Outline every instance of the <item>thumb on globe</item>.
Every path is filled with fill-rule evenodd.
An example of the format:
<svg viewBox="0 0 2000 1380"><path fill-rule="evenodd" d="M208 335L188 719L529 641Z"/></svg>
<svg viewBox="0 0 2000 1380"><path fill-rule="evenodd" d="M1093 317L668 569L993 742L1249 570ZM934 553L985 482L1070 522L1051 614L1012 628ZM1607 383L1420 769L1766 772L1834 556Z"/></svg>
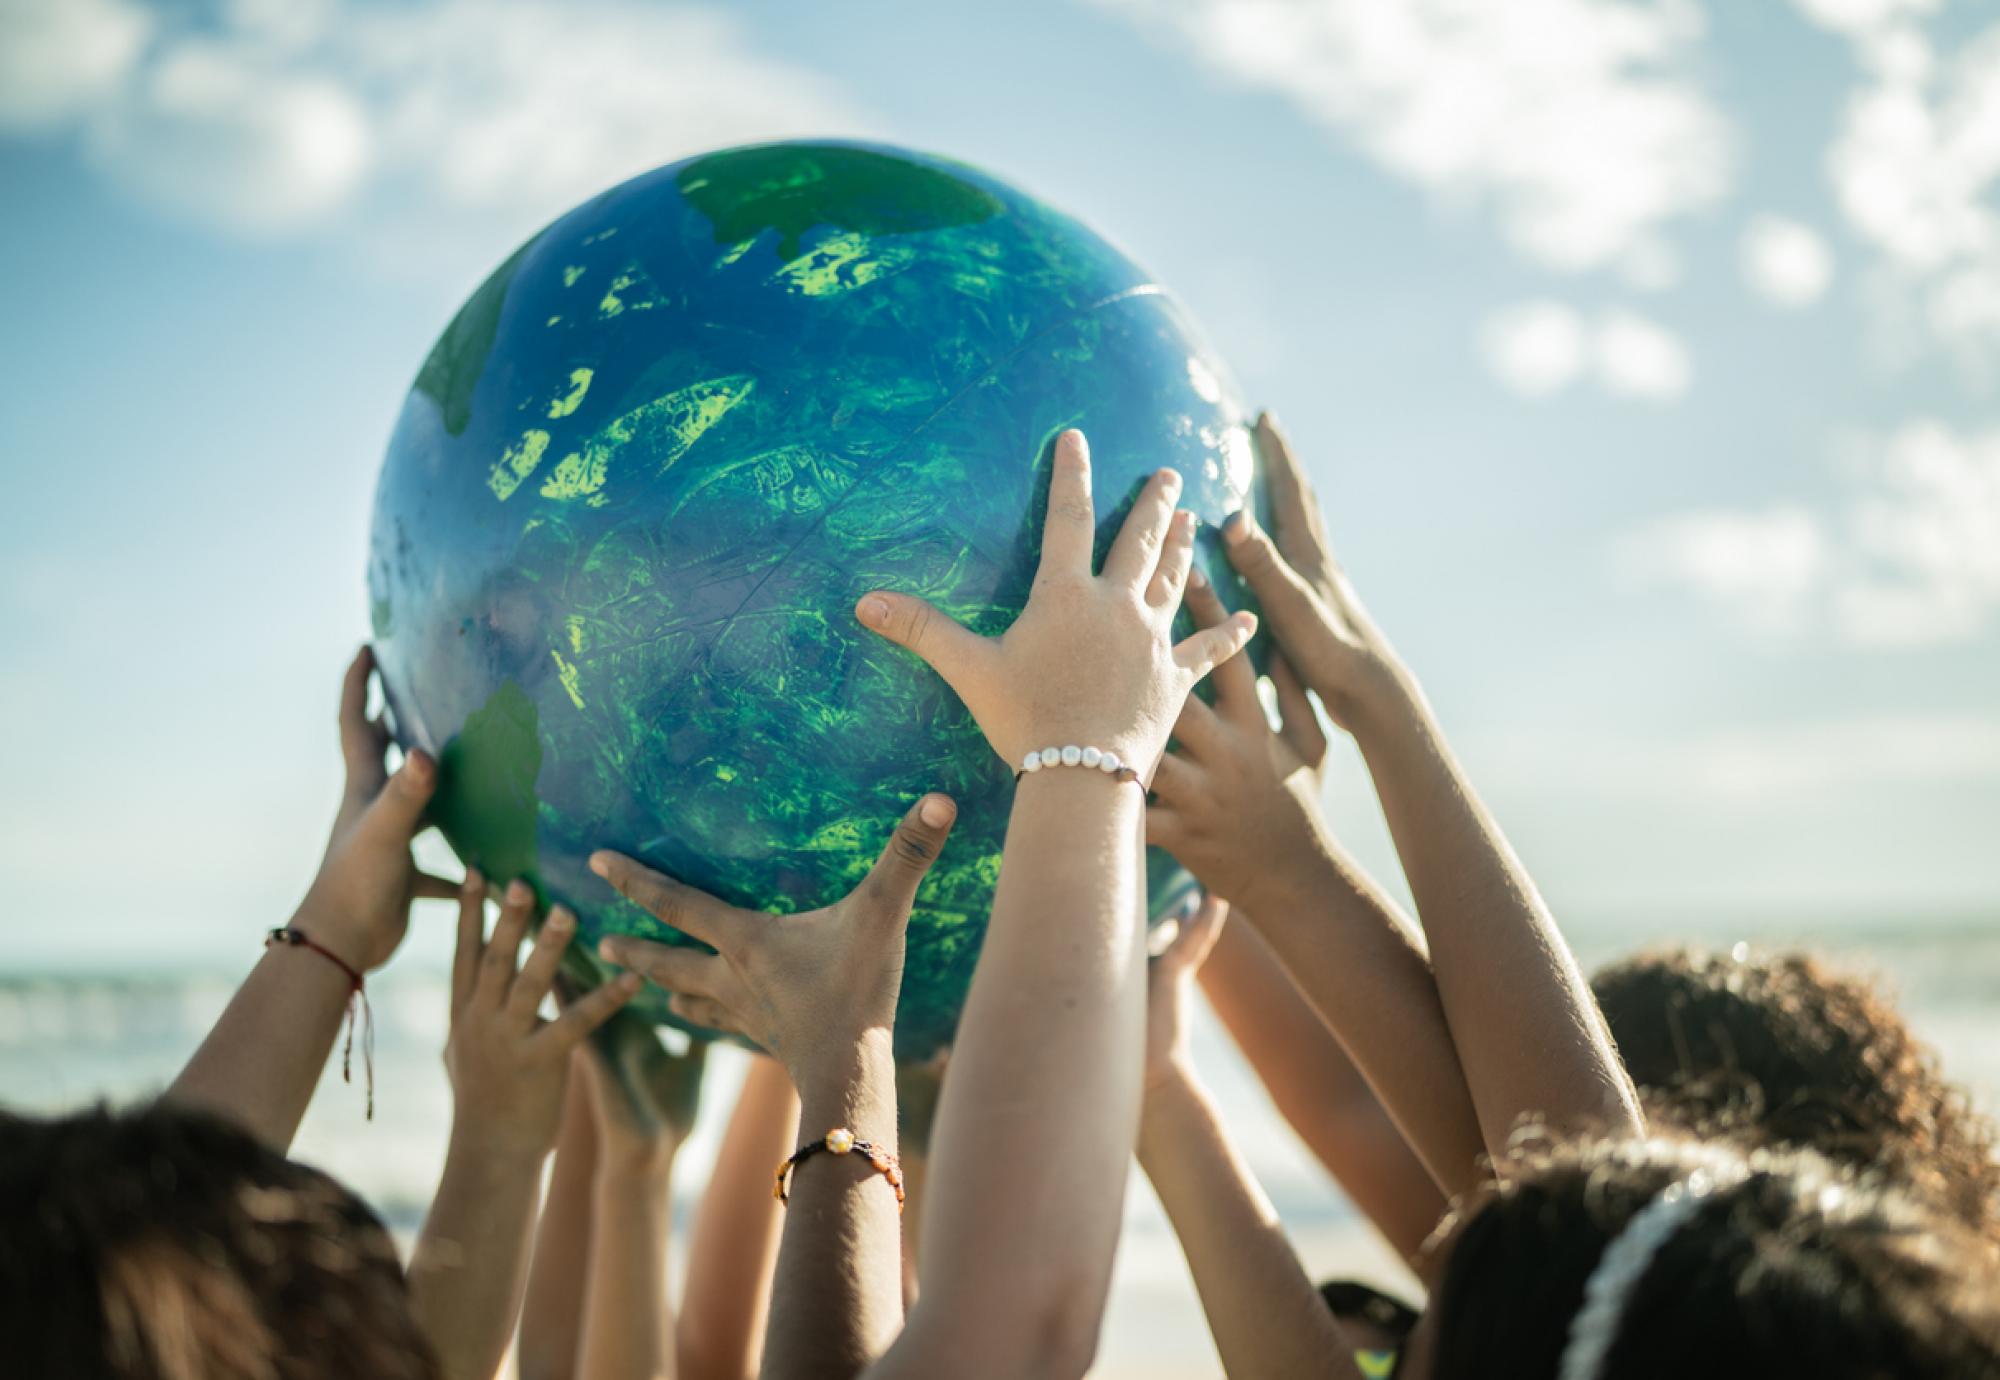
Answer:
<svg viewBox="0 0 2000 1380"><path fill-rule="evenodd" d="M435 790L438 778L437 765L427 752L413 749L362 816L357 828L384 844L406 844L421 829L423 813Z"/></svg>
<svg viewBox="0 0 2000 1380"><path fill-rule="evenodd" d="M908 811L857 893L884 911L899 925L907 919L919 886L940 853L957 815L955 803L947 796L933 792L924 796Z"/></svg>
<svg viewBox="0 0 2000 1380"><path fill-rule="evenodd" d="M964 683L972 674L985 640L919 597L886 591L874 591L863 596L856 606L856 616L864 626L921 657L964 698L969 687Z"/></svg>

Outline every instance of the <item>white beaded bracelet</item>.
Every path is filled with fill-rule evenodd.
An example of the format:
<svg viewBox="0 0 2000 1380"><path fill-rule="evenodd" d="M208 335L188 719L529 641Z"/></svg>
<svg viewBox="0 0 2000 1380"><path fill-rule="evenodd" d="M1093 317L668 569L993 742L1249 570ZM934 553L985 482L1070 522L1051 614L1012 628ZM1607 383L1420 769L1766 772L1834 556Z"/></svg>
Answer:
<svg viewBox="0 0 2000 1380"><path fill-rule="evenodd" d="M1065 766L1098 770L1121 781L1139 779L1136 770L1123 762L1116 753L1091 746L1049 747L1029 752L1023 759L1016 774L1016 779L1046 768Z"/></svg>

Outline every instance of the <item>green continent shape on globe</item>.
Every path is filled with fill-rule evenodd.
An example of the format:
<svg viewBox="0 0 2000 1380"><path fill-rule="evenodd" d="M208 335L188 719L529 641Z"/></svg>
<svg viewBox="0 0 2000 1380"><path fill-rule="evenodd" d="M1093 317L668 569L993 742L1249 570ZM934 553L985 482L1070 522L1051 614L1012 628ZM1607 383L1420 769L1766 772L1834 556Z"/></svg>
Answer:
<svg viewBox="0 0 2000 1380"><path fill-rule="evenodd" d="M888 149L792 143L713 154L636 179L572 212L517 252L468 302L433 351L407 401L379 485L369 575L383 674L401 741L439 752L444 769L436 816L453 846L499 881L521 874L580 916L568 971L601 979L594 940L611 931L691 943L613 893L586 869L593 848L619 848L738 905L778 912L830 903L863 877L906 807L929 789L953 795L960 819L913 912L898 1028L899 1053L920 1058L950 1038L978 952L996 880L1013 782L957 699L916 659L857 627L851 605L871 587L917 592L983 634L1001 632L1024 603L1037 556L1052 437L1074 424L1091 434L1103 547L1145 474L1171 463L1188 479L1183 501L1208 523L1197 558L1225 592L1238 590L1211 530L1253 492L1246 421L1222 371L1171 300L1116 251L1070 219L964 166ZM1192 884L1163 854L1148 859L1156 915ZM665 995L649 988L634 1009L665 1022Z"/></svg>

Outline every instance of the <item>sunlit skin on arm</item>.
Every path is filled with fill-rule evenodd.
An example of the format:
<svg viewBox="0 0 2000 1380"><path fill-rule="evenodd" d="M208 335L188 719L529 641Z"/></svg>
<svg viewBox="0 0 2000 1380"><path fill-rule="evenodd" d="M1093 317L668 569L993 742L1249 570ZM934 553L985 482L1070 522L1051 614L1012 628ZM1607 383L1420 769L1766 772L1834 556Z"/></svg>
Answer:
<svg viewBox="0 0 2000 1380"><path fill-rule="evenodd" d="M1024 779L1017 793L995 904L938 1110L918 1304L903 1332L894 1197L857 1157L817 1155L802 1168L783 1235L765 1376L842 1376L868 1366L878 1375L1082 1375L1094 1356L1138 1109L1143 1013L1142 793L1135 784L1082 768L1051 768ZM1138 497L1099 576L1089 566L1095 526L1082 436L1066 432L1056 445L1041 568L1025 612L1001 638L981 639L909 595L866 594L856 609L862 623L921 656L954 688L1003 760L1016 764L1032 748L1072 743L1109 749L1143 774L1150 771L1190 687L1247 642L1254 621L1243 615L1175 646L1168 635L1192 556L1193 519L1173 513L1179 477L1157 474ZM747 1033L783 1058L802 1094L802 1134L810 1139L839 1123L875 1140L894 1133L894 1081L888 1046L912 879L894 916L894 964L851 971L885 921L858 921L881 906L733 924L670 883L650 896L632 887L626 861L599 855L620 890L719 949L715 955L614 941L613 960L634 962L677 993L676 1010ZM777 935L805 944L821 931L841 940L785 987L775 976ZM943 833L922 818L930 796L899 830L911 868L927 867ZM872 1013L859 1030L849 1013Z"/></svg>
<svg viewBox="0 0 2000 1380"><path fill-rule="evenodd" d="M1405 1260L1421 1272L1431 1259L1421 1250L1446 1209L1448 1199L1412 1150L1338 1040L1252 925L1238 915L1222 932L1198 976L1204 994L1286 1120L1352 1200Z"/></svg>
<svg viewBox="0 0 2000 1380"><path fill-rule="evenodd" d="M1054 766L1021 778L988 931L959 1029L931 1143L917 1300L906 1332L878 1369L882 1375L1081 1375L1092 1362L1108 1286L1138 1108L1143 1018L1143 795L1137 787L1087 769ZM1091 570L1095 523L1088 450L1073 431L1056 441L1040 568L1026 610L1001 638L981 639L909 595L865 595L856 610L865 624L923 657L958 692L1002 760L1017 767L1029 750L1069 744L1110 750L1144 777L1150 774L1189 689L1216 664L1239 652L1254 624L1242 615L1174 646L1169 631L1192 563L1193 516L1175 512L1179 477L1163 471L1145 484L1098 573Z"/></svg>
<svg viewBox="0 0 2000 1380"><path fill-rule="evenodd" d="M896 1125L891 1041L907 923L917 887L941 848L957 813L948 798L930 794L912 806L868 876L849 896L822 910L782 916L738 910L615 853L593 854L591 865L624 895L667 923L713 946L715 953L619 937L603 941L602 955L672 991L672 1010L696 1025L743 1035L781 1061L800 1094L802 1136L813 1141L838 1128L893 1154ZM769 1377L857 1375L893 1342L903 1322L896 1201L891 1185L863 1153L817 1153L793 1174L761 1373Z"/></svg>
<svg viewBox="0 0 2000 1380"><path fill-rule="evenodd" d="M548 1184L531 1255L516 1353L520 1380L569 1380L574 1374L582 1328L585 1275L589 1259L593 1190L597 1169L595 1114L589 1084L574 1066L568 1082Z"/></svg>
<svg viewBox="0 0 2000 1380"><path fill-rule="evenodd" d="M365 714L373 655L364 647L347 667L338 724L347 781L320 869L289 924L363 975L385 965L403 939L414 899L455 896L458 884L419 872L409 850L436 784L436 765L424 752L411 753L392 777L386 770L387 730ZM165 1094L166 1101L218 1114L280 1152L290 1147L347 1013L353 984L340 966L307 948L274 944L266 950L199 1048Z"/></svg>
<svg viewBox="0 0 2000 1380"><path fill-rule="evenodd" d="M761 1360L784 1210L771 1193L771 1170L799 1144L799 1099L782 1065L768 1057L754 1057L750 1064L693 1222L688 1257L688 1273L676 1341L680 1380L749 1380L757 1374Z"/></svg>
<svg viewBox="0 0 2000 1380"><path fill-rule="evenodd" d="M574 1060L590 1093L598 1151L591 1215L592 1222L576 1373L580 1380L666 1380L675 1375L675 1318L669 1298L667 1264L671 1238L672 1171L680 1149L693 1128L708 1046L695 1041L680 1055L668 1051L656 1031L633 1026L614 1031L608 1028L577 1052Z"/></svg>
<svg viewBox="0 0 2000 1380"><path fill-rule="evenodd" d="M1144 1108L1137 1155L1166 1211L1194 1278L1208 1324L1229 1380L1359 1379L1350 1344L1291 1247L1276 1212L1235 1147L1195 1068L1188 1042L1188 1020L1195 975L1224 927L1227 904L1210 897L1149 969Z"/></svg>
<svg viewBox="0 0 2000 1380"><path fill-rule="evenodd" d="M550 912L527 958L516 972L516 958L533 912L534 891L519 880L509 885L490 943L484 942L485 885L474 872L463 887L452 977L452 1020L445 1058L453 1089L452 1127L441 1181L413 1252L409 1270L411 1308L440 1358L446 1380L490 1380L500 1364L518 1319L542 1166L556 1138L571 1054L585 1038L632 998L638 979L623 976L578 1000L552 1022L538 1015L576 921L560 906Z"/></svg>
<svg viewBox="0 0 2000 1380"><path fill-rule="evenodd" d="M1190 699L1176 727L1177 748L1162 762L1148 824L1149 839L1173 853L1208 889L1247 910L1316 1010L1379 1094L1436 1183L1452 1194L1475 1184L1485 1143L1420 935L1334 842L1320 809L1318 768L1327 747L1309 702L1282 659L1272 665L1283 728L1271 729L1248 663L1238 660L1217 669L1214 707ZM1187 598L1198 625L1220 620L1223 610L1212 588L1195 587Z"/></svg>
<svg viewBox="0 0 2000 1380"><path fill-rule="evenodd" d="M1374 625L1328 548L1316 503L1295 454L1268 417L1258 426L1276 528L1275 539L1243 512L1224 531L1229 558L1257 593L1267 624L1301 679L1362 749L1429 942L1432 969L1489 1150L1500 1151L1518 1118L1532 1115L1557 1128L1589 1126L1617 1135L1644 1129L1635 1094L1581 971L1535 887L1459 765L1418 685ZM1262 924L1279 917L1246 900Z"/></svg>

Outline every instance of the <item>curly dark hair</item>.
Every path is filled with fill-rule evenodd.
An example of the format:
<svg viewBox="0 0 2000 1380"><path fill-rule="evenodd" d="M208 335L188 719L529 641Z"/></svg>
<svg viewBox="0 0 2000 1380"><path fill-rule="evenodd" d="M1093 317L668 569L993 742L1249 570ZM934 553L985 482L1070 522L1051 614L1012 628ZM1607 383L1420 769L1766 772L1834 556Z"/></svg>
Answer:
<svg viewBox="0 0 2000 1380"><path fill-rule="evenodd" d="M50 1121L0 1113L0 1327L9 1376L87 1380L436 1380L438 1366L411 1313L405 1279L388 1232L365 1204L333 1179L287 1158L212 1116L156 1104L120 1113L102 1107Z"/></svg>
<svg viewBox="0 0 2000 1380"><path fill-rule="evenodd" d="M1433 1380L1555 1380L1590 1277L1613 1239L1666 1188L1703 1170L1717 1186L1640 1273L1616 1319L1599 1374L1624 1380L1887 1380L1921 1376L1984 1380L2000 1377L2000 1307L1988 1282L1996 1262L1993 1244L1904 1193L1807 1151L1750 1151L1658 1138L1523 1143L1500 1167L1499 1179L1474 1192L1449 1226L1435 1302Z"/></svg>
<svg viewBox="0 0 2000 1380"><path fill-rule="evenodd" d="M1706 1136L1725 1136L1749 1146L1810 1148L1839 1163L1881 1171L1988 1235L2000 1235L2000 1168L1994 1128L1940 1072L1936 1059L1874 983L1836 971L1811 954L1677 948L1644 953L1599 970L1592 985L1620 1052L1654 1120Z"/></svg>

